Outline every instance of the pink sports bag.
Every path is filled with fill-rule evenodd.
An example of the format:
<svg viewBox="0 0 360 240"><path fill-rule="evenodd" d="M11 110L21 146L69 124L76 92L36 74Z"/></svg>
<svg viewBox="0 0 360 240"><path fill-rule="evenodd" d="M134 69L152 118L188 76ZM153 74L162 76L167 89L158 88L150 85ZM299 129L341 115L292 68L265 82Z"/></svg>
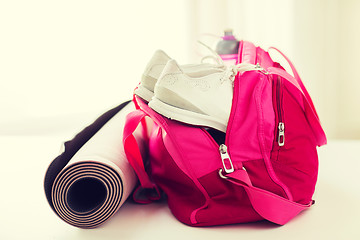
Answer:
<svg viewBox="0 0 360 240"><path fill-rule="evenodd" d="M139 202L150 202L159 198L161 190L167 195L169 207L176 218L186 224L193 226L206 226L250 222L264 219L282 225L313 204L312 196L314 191L318 173L318 160L316 147L326 144L326 137L311 99L292 63L285 57L291 66L294 77L285 71L280 65L272 60L267 52L249 42L240 41L237 63L259 64L264 70L247 72L237 75L234 82L234 92L231 112L224 142L220 146L204 128L188 125L166 118L150 109L147 104L135 96L134 101L138 109L127 116L123 139L126 154L140 181L140 186L134 193L134 198ZM141 156L138 146L132 132L140 125L148 129L148 156ZM153 122L152 126L146 124L145 118L150 118Z"/></svg>

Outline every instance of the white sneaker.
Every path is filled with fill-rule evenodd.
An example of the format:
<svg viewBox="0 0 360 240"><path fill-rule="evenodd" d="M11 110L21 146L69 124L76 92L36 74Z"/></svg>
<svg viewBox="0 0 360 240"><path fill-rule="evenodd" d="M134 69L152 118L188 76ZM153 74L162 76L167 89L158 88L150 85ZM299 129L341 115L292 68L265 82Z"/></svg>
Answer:
<svg viewBox="0 0 360 240"><path fill-rule="evenodd" d="M225 70L223 68L219 71L214 71L215 65L206 64L202 66L202 76L194 77L185 74L181 67L177 64L175 60L169 60L155 86L154 92L154 96L148 104L152 109L168 118L194 125L205 126L211 127L226 133L226 129L232 105L233 89L233 80L237 71L229 68Z"/></svg>
<svg viewBox="0 0 360 240"><path fill-rule="evenodd" d="M157 50L147 65L144 72L140 83L133 93L137 95L148 102L150 101L154 94L154 88L156 83L168 61L172 59L162 50ZM195 77L201 76L209 72L218 72L224 70L225 66L221 65L203 64L188 64L180 66L183 69L184 73L190 76Z"/></svg>
<svg viewBox="0 0 360 240"><path fill-rule="evenodd" d="M134 93L143 99L149 102L154 94L154 87L159 77L167 62L171 59L165 52L161 50L157 50L154 54L151 59L148 63L142 76L141 81L139 85L135 90Z"/></svg>

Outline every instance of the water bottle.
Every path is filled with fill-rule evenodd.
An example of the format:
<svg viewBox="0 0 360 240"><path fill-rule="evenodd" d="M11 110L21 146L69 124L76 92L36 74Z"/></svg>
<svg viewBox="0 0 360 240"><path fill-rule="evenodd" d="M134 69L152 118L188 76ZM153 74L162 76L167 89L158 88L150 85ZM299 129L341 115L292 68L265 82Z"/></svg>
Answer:
<svg viewBox="0 0 360 240"><path fill-rule="evenodd" d="M239 41L234 37L233 32L231 29L226 29L224 32L224 36L220 37L223 38L218 42L216 46L216 50L215 50L223 60L225 64L230 65L235 65L237 60L238 56Z"/></svg>

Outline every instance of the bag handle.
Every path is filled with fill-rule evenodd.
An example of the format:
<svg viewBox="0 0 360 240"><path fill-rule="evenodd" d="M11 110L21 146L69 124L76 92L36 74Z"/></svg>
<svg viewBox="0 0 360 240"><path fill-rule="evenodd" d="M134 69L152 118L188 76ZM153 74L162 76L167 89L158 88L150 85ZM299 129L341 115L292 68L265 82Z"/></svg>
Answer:
<svg viewBox="0 0 360 240"><path fill-rule="evenodd" d="M276 51L281 54L288 63L293 73L294 77L301 89L306 98L310 105L316 117L318 118L318 115L316 111L313 103L308 92L307 91L298 73L295 67L289 58L283 53L278 49L274 47L270 47L268 50L274 49Z"/></svg>
<svg viewBox="0 0 360 240"><path fill-rule="evenodd" d="M273 67L269 67L264 71L267 71L267 74L277 75L285 79L289 82L295 87L299 90L303 97L304 98L298 99L298 101L301 107L306 114L310 125L313 129L318 147L327 143L327 142L325 133L321 126L319 118L311 98L304 85L295 67L288 57L275 47L270 47L269 50L273 49L279 52L283 56L290 66L292 70L294 77L284 70L280 68ZM256 48L254 44L250 42L245 41L241 41L239 45L238 58L237 62L244 62L248 63L255 64L256 58Z"/></svg>
<svg viewBox="0 0 360 240"><path fill-rule="evenodd" d="M309 122L310 126L312 126L312 130L314 131L315 137L317 141L317 145L320 146L326 144L327 142L326 136L324 131L321 126L320 121L317 114L314 106L310 97L300 79L298 82L295 77L292 76L284 70L279 68L274 67L270 67L265 70L269 73L266 74L269 74L276 75L281 77L289 82L301 92L303 97L300 101L298 98L298 101L306 115Z"/></svg>
<svg viewBox="0 0 360 240"><path fill-rule="evenodd" d="M123 135L123 143L126 156L130 164L133 168L138 177L140 182L140 186L134 191L133 196L134 200L139 203L149 203L156 200L160 200L160 192L157 186L150 180L149 176L146 172L143 159L137 142L134 133L137 128L145 119L146 114L140 110L135 110L127 115Z"/></svg>
<svg viewBox="0 0 360 240"><path fill-rule="evenodd" d="M302 211L309 208L314 202L314 201L306 205L300 204L289 200L270 192L253 186L249 180L249 177L246 171L242 169L226 175L226 179L231 182L235 184L244 188L255 211L261 216L265 219L272 222L280 225L284 225L286 223Z"/></svg>
<svg viewBox="0 0 360 240"><path fill-rule="evenodd" d="M304 85L300 78L300 77L295 67L288 57L278 49L274 47L270 47L267 51L273 49L280 53L289 64L293 73L294 77L292 76L284 70L280 69L281 68L270 67L266 69L270 74L275 74L280 76L284 78L290 82L302 93L309 105L313 114L318 120L319 118L311 98ZM254 64L256 64L256 47L253 43L245 41L241 41L239 45L238 56L237 63L244 62ZM305 111L304 105L302 105L303 110Z"/></svg>

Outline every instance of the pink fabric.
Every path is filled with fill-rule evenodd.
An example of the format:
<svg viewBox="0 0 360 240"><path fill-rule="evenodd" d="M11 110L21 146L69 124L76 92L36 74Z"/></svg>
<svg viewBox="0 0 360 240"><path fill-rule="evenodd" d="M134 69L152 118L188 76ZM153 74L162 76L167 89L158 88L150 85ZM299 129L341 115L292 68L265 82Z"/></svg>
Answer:
<svg viewBox="0 0 360 240"><path fill-rule="evenodd" d="M261 126L263 129L266 140L266 147L269 154L272 146L273 138L274 120L275 118L272 106L272 102L267 100L272 96L270 82L257 72L246 72L235 80L234 87L238 90L238 95L234 96L233 103L236 107L232 109L231 118L235 119L228 125L227 136L229 148L233 158L239 161L243 161L262 158L262 154L258 135L256 134L260 126L259 124L264 125L266 127ZM259 119L264 117L265 114L267 119ZM261 113L264 109L265 113Z"/></svg>
<svg viewBox="0 0 360 240"><path fill-rule="evenodd" d="M230 60L236 60L238 55L236 54L223 54L219 56L225 61Z"/></svg>
<svg viewBox="0 0 360 240"><path fill-rule="evenodd" d="M250 42L244 41L242 41L241 61L243 63L248 63L255 64L256 62L256 48L254 44Z"/></svg>
<svg viewBox="0 0 360 240"><path fill-rule="evenodd" d="M234 177L235 181L233 179L232 173L229 176L230 181L237 185L242 186L245 190L255 211L261 215L262 217L280 225L284 225L286 223L299 213L304 210L310 207L312 203L312 201L306 205L299 204L295 202L288 200L284 198L279 198L279 196L267 191L265 191L262 189L247 185L240 181L236 181L238 177Z"/></svg>
<svg viewBox="0 0 360 240"><path fill-rule="evenodd" d="M193 226L205 226L255 221L265 219L278 224L284 224L301 212L311 206L318 172L318 163L316 147L326 143L326 138L311 100L297 73L293 77L284 71L278 63L274 63L267 52L249 42L241 41L239 45L238 62L259 63L270 74L265 74L259 71L247 72L237 76L234 83L234 96L225 140L235 171L224 178L219 177L219 170L223 168L218 145L204 129L173 121L158 114L148 107L141 99L134 97L138 110L128 116L124 134L124 144L129 160L139 177L142 188L161 189L167 194L169 207L173 213L180 221ZM131 136L136 127L144 116L148 116L155 122L149 140L149 153L150 169L145 169L144 162L148 159L142 159ZM285 146L278 145L278 126L281 121L285 126Z"/></svg>

